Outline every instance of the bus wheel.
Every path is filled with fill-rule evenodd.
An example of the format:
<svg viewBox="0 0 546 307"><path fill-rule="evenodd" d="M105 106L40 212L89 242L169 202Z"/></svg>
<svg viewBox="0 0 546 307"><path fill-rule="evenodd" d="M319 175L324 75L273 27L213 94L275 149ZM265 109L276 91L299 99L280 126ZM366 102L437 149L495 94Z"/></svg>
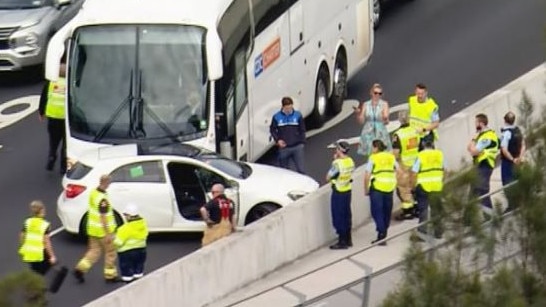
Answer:
<svg viewBox="0 0 546 307"><path fill-rule="evenodd" d="M325 65L321 65L318 74L316 84L314 109L311 115L311 119L312 123L315 128L319 128L323 126L326 120L328 105L328 70Z"/></svg>
<svg viewBox="0 0 546 307"><path fill-rule="evenodd" d="M343 102L347 95L347 62L346 58L344 54L340 52L337 56L334 70L333 81L333 90L332 95L330 99L330 110L333 116L341 112L343 106Z"/></svg>

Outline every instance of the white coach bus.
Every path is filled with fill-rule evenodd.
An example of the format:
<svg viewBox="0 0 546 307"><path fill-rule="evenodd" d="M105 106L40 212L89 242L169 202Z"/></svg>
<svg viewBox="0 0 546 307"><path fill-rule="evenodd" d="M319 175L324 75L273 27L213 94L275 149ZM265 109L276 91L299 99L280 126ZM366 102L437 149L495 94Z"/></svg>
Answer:
<svg viewBox="0 0 546 307"><path fill-rule="evenodd" d="M67 62L67 149L69 158L76 158L82 151L110 144L122 144L138 142L186 142L219 152L238 160L255 161L274 145L268 133L272 115L279 109L282 96L292 96L296 107L318 127L324 123L327 113L339 113L347 91L347 80L367 63L373 49L372 0L87 0L78 15L56 33L48 45L46 64L46 79L57 80L61 56L66 52Z"/></svg>

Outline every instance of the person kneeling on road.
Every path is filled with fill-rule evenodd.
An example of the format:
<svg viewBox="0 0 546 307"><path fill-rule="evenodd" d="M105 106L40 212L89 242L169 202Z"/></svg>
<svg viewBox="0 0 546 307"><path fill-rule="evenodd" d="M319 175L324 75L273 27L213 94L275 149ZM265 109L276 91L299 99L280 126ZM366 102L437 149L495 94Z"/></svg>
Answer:
<svg viewBox="0 0 546 307"><path fill-rule="evenodd" d="M205 246L230 234L234 231L237 224L234 202L226 197L224 193L225 187L220 183L212 185L211 192L213 199L203 206L200 210L203 220L207 225L202 240L202 246Z"/></svg>
<svg viewBox="0 0 546 307"><path fill-rule="evenodd" d="M326 180L330 182L332 187L331 202L331 212L333 225L338 235L338 242L330 247L330 249L346 249L352 246L351 230L352 226L351 199L351 185L352 181L351 177L355 167L353 159L347 155L350 146L348 142L341 141L336 144L332 165L326 176Z"/></svg>
<svg viewBox="0 0 546 307"><path fill-rule="evenodd" d="M146 258L146 242L148 235L148 229L146 221L139 215L138 208L135 204L128 204L123 213L127 222L118 228L116 234L114 241L117 250L121 275L121 281L128 283L143 276L144 265Z"/></svg>

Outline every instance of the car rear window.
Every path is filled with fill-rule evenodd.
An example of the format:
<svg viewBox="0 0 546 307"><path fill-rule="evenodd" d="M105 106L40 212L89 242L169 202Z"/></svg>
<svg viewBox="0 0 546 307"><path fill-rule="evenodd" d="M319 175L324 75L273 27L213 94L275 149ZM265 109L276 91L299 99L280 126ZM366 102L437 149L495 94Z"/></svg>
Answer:
<svg viewBox="0 0 546 307"><path fill-rule="evenodd" d="M92 169L92 168L79 162L76 162L67 172L66 174L67 178L71 179L76 180L80 179L87 175Z"/></svg>

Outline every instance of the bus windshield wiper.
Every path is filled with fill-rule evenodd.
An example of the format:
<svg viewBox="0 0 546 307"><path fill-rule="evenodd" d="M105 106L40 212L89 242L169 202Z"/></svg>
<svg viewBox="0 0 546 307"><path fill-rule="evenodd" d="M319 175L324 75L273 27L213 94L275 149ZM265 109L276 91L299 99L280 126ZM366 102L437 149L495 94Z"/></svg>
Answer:
<svg viewBox="0 0 546 307"><path fill-rule="evenodd" d="M133 70L131 70L130 75L129 91L128 95L120 104L114 112L108 119L99 131L94 137L93 142L97 142L101 140L108 132L119 117L123 109L127 107L131 110L131 105L134 99L133 94ZM130 126L134 126L134 124L130 118Z"/></svg>
<svg viewBox="0 0 546 307"><path fill-rule="evenodd" d="M179 142L175 134L147 104L142 97L141 93L142 89L141 83L142 79L142 72L140 71L137 77L136 92L135 102L135 106L133 114L136 125L135 125L133 133L141 138L147 136L143 126L144 115L143 117L144 110L152 118L163 131L167 133L169 138L175 143Z"/></svg>

